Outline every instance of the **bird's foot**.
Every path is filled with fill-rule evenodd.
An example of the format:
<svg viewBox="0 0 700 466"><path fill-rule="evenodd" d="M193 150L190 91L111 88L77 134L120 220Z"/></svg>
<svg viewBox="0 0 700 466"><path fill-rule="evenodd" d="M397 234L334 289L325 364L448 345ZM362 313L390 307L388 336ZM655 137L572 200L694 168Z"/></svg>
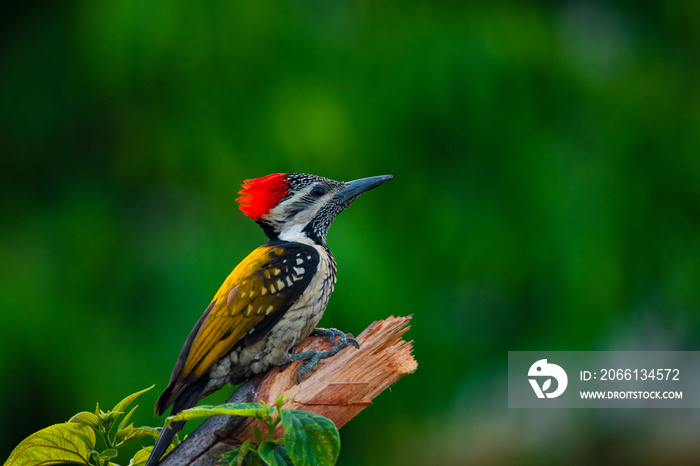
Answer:
<svg viewBox="0 0 700 466"><path fill-rule="evenodd" d="M310 335L325 337L329 337L331 344L336 337L340 337L338 343L329 350L325 351L315 350L304 352L294 353L290 355L290 360L303 360L308 361L299 371L297 375L297 383L300 383L302 375L312 369L321 359L325 359L333 356L349 344L353 344L356 348L360 348L359 343L353 338L348 338L342 331L335 329L330 329L316 328Z"/></svg>

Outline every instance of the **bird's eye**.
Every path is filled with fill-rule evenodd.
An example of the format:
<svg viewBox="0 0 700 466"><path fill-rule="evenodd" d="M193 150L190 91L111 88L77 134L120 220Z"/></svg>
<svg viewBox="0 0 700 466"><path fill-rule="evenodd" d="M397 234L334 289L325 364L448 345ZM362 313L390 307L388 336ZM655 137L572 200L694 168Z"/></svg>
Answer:
<svg viewBox="0 0 700 466"><path fill-rule="evenodd" d="M321 186L316 186L311 190L311 194L316 197L320 197L324 195L327 192L325 187Z"/></svg>

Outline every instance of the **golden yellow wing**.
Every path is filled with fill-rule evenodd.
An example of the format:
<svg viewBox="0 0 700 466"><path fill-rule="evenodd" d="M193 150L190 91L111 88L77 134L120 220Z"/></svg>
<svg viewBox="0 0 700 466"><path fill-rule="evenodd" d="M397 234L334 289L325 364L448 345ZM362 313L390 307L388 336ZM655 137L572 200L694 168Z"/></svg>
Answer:
<svg viewBox="0 0 700 466"><path fill-rule="evenodd" d="M208 308L194 327L182 349L168 386L157 404L157 411L163 412L174 401L185 386L193 383L206 374L213 365L239 344L250 344L256 341L276 323L305 290L318 266L319 256L313 247L299 243L272 242L256 249L233 270L218 291Z"/></svg>

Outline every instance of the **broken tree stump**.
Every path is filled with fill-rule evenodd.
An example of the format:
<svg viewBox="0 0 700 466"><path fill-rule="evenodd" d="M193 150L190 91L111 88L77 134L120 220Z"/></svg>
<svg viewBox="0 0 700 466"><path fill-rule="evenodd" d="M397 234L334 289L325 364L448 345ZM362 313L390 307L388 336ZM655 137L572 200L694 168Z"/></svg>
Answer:
<svg viewBox="0 0 700 466"><path fill-rule="evenodd" d="M403 334L408 330L411 317L392 317L374 322L356 338L360 345L360 351L350 345L331 358L320 361L315 368L303 376L300 385L296 381L296 376L304 361L295 361L283 367L277 367L242 384L226 402L246 402L265 401L271 406L281 394L288 398L283 408L305 410L330 418L339 429L371 403L372 399L402 377L416 370L417 364L412 354L413 342L402 340ZM200 466L211 466L216 464L215 453L228 450L249 438L253 438L253 425L265 431L265 425L253 419L236 416L216 416L206 421L160 462L162 466L172 466L186 464ZM332 346L327 338L317 337L308 337L299 344L296 351L327 350ZM275 434L276 439L282 436L281 423Z"/></svg>

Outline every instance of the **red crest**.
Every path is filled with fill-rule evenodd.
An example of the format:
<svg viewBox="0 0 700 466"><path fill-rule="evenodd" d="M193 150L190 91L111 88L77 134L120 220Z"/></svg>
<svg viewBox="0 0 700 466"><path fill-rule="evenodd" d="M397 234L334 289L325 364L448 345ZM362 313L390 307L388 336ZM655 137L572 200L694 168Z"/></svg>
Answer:
<svg viewBox="0 0 700 466"><path fill-rule="evenodd" d="M258 221L282 200L288 193L288 182L286 173L276 173L261 178L245 180L240 191L238 193L242 195L236 199L245 215L256 221Z"/></svg>

